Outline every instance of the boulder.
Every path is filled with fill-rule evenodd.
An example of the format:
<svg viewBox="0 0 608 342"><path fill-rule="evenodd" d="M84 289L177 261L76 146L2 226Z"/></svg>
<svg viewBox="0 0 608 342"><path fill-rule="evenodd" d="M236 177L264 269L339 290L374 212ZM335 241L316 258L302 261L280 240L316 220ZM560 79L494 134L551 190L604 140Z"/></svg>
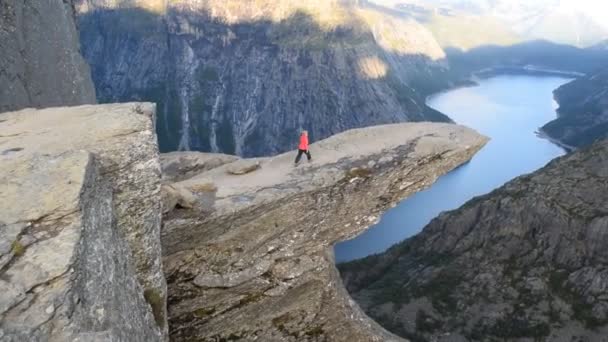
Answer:
<svg viewBox="0 0 608 342"><path fill-rule="evenodd" d="M230 164L226 171L228 174L238 176L243 175L259 170L261 167L260 162L256 160L240 160L242 161L235 162Z"/></svg>
<svg viewBox="0 0 608 342"><path fill-rule="evenodd" d="M174 182L181 181L192 177L198 174L237 160L239 159L238 157L229 155L212 153L192 152L188 151L189 152L174 152L161 154L160 158L163 178L165 181Z"/></svg>
<svg viewBox="0 0 608 342"><path fill-rule="evenodd" d="M179 207L188 209L192 209L196 204L196 199L192 193L186 189L181 187L168 184L162 184L161 189L162 205L163 213L167 213L179 206Z"/></svg>

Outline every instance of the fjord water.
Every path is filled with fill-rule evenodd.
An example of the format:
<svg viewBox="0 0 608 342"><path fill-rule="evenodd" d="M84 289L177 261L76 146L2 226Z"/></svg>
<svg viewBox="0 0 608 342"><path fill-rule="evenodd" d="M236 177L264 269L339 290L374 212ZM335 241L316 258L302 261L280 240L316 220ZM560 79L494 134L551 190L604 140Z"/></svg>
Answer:
<svg viewBox="0 0 608 342"><path fill-rule="evenodd" d="M468 163L442 177L429 189L415 194L384 214L379 223L354 239L335 245L336 262L343 262L382 252L391 246L419 232L435 217L444 211L456 209L474 197L487 193L516 177L537 170L553 159L563 154L563 150L549 141L538 137L536 133L539 128L556 117L557 104L553 99L552 91L571 79L556 77L522 76L498 76L480 81L478 86L453 90L430 97L427 102L429 106L446 114L459 124L466 125L491 138L490 142Z"/></svg>

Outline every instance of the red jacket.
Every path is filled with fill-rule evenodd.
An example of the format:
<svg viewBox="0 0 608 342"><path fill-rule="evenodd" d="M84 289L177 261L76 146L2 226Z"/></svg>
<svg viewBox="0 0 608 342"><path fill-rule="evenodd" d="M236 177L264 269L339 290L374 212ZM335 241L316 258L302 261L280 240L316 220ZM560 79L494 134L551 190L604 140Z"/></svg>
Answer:
<svg viewBox="0 0 608 342"><path fill-rule="evenodd" d="M307 151L309 147L308 135L302 134L300 137L299 150L303 150Z"/></svg>

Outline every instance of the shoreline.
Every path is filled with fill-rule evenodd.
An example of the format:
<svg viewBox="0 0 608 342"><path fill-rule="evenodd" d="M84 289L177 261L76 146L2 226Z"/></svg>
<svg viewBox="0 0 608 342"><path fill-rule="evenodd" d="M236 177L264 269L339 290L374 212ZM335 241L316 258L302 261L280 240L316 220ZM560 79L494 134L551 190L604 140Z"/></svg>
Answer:
<svg viewBox="0 0 608 342"><path fill-rule="evenodd" d="M534 133L541 139L542 139L546 140L563 149L566 153L570 153L575 151L578 149L577 148L564 143L557 139L550 136L541 128L540 128Z"/></svg>
<svg viewBox="0 0 608 342"><path fill-rule="evenodd" d="M517 76L527 76L550 77L550 76L571 78L575 79L579 77L585 76L585 74L577 72L548 69L542 67L531 65L525 66L500 66L481 69L471 72L469 77L456 82L451 86L429 95L425 96L425 105L428 105L428 101L432 98L443 94L447 92L459 89L479 86L479 81L499 76L506 76L510 75ZM448 116L445 112L441 114Z"/></svg>
<svg viewBox="0 0 608 342"><path fill-rule="evenodd" d="M464 88L475 87L479 86L479 81L489 79L494 77L511 75L516 76L529 76L548 77L552 76L559 77L570 77L577 78L586 75L578 72L549 69L532 65L522 67L506 66L493 67L481 69L477 71L472 72L468 79L463 80L452 86L430 95L426 96L425 101L425 105L431 108L428 103L433 98L444 94L448 92ZM561 148L567 153L575 152L577 148L564 143L558 139L552 137L545 132L542 127L533 132L541 139L546 140ZM556 115L556 119L560 118L558 107L555 111ZM448 114L441 112L444 115L457 124ZM554 99L559 105L559 101L555 97L554 92Z"/></svg>
<svg viewBox="0 0 608 342"><path fill-rule="evenodd" d="M436 96L440 96L451 91L460 89L481 86L477 81L485 80L503 75L513 75L513 73L506 72L504 73L498 73L494 75L489 75L486 77L477 78L479 74L475 73L471 76L470 82L459 82L453 87L439 91L426 97L425 101L425 105L436 110L438 110L429 105L429 102ZM557 139L550 136L540 127L535 129L531 127L530 132L535 134L537 138L547 141L556 146L567 154L576 150L576 148L564 143ZM336 264L341 264L350 262L354 260L359 260L375 254L381 254L386 252L386 250L381 252L373 253L363 257L354 259L336 261ZM450 118L454 123L459 124L452 117L445 113L440 112ZM559 117L559 113L557 109L554 109L555 119ZM528 74L525 75L543 77L537 74ZM391 247L399 243L400 242L395 242ZM343 240L339 243L345 242ZM504 72L504 69L500 70Z"/></svg>
<svg viewBox="0 0 608 342"><path fill-rule="evenodd" d="M472 73L473 76L485 78L492 77L497 75L512 74L519 75L542 76L550 76L569 77L576 78L585 76L585 74L579 72L549 69L539 66L527 65L525 66L498 66L481 69Z"/></svg>

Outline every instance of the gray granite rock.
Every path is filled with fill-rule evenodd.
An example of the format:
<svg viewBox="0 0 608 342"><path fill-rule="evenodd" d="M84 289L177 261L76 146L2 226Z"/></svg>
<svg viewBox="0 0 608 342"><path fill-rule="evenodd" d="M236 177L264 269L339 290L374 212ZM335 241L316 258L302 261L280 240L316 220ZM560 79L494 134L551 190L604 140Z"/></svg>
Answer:
<svg viewBox="0 0 608 342"><path fill-rule="evenodd" d="M91 153L84 151L68 151L53 155L35 153L3 157L0 167L0 195L4 201L0 218L2 222L0 239L3 246L10 245L10 249L2 248L2 257L9 260L0 271L3 279L0 283L0 336L3 341L49 341L88 340L89 333L104 334L105 340L124 341L148 341L161 340L162 332L156 326L152 312L136 276L128 244L116 225L111 185L100 171L99 164ZM25 236L32 237L25 244Z"/></svg>
<svg viewBox="0 0 608 342"><path fill-rule="evenodd" d="M46 340L51 337L61 340L73 338L80 332L95 333L97 339L109 338L121 341L150 341L166 339L166 284L162 270L160 244L160 166L153 124L154 106L150 104L122 104L18 111L0 114L0 193L6 204L0 214L3 227L0 233L0 259L6 296L0 300L0 307L8 309L0 322L4 333L18 340L24 336L31 340Z"/></svg>
<svg viewBox="0 0 608 342"><path fill-rule="evenodd" d="M4 0L0 3L0 73L0 112L28 107L41 107L95 103L95 91L88 66L80 54L79 36L75 24L72 0L56 1L38 1Z"/></svg>
<svg viewBox="0 0 608 342"><path fill-rule="evenodd" d="M401 340L369 319L348 296L335 269L331 247L335 243L355 236L377 221L381 213L402 199L430 185L438 177L470 159L485 144L486 139L469 129L457 125L422 123L382 126L348 131L311 145L314 162L294 167L295 151L274 157L235 162L236 166L245 164L258 164L262 167L254 172L236 176L226 172L235 166L228 163L175 184L188 189L215 184L215 198L210 202L201 201L192 209L173 210L166 216L162 235L165 266L169 285L169 301L170 337L175 341L257 340L262 341L397 341Z"/></svg>

